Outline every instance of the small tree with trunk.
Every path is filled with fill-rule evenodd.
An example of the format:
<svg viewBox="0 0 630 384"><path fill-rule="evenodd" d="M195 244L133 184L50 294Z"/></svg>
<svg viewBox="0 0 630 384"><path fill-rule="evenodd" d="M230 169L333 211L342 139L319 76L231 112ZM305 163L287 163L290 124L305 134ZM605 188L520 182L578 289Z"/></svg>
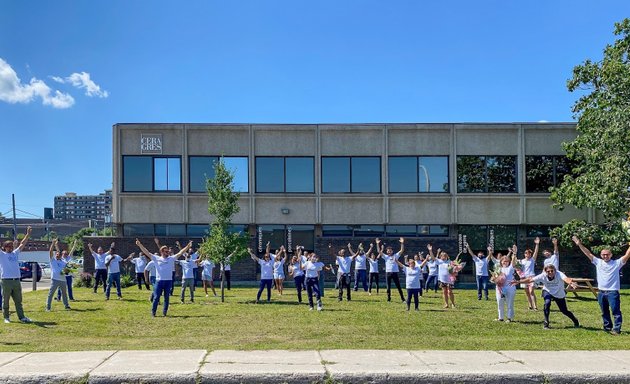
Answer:
<svg viewBox="0 0 630 384"><path fill-rule="evenodd" d="M242 258L246 253L248 237L240 232L236 233L230 230L233 215L239 212L238 200L241 195L237 192L233 192L233 184L234 174L225 165L222 157L214 166L215 175L213 179L206 178L206 187L208 195L208 210L213 219L210 225L209 235L203 239L199 252L201 258L210 260L218 266L232 264ZM225 294L225 272L221 267L221 302L224 302Z"/></svg>

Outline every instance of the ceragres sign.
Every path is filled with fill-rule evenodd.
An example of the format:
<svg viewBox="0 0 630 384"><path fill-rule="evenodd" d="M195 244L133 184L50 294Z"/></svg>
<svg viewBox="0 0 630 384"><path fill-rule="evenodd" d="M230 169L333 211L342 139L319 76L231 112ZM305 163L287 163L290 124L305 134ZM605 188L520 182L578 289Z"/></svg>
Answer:
<svg viewBox="0 0 630 384"><path fill-rule="evenodd" d="M141 140L140 144L141 150L141 154L162 154L162 134L141 134Z"/></svg>

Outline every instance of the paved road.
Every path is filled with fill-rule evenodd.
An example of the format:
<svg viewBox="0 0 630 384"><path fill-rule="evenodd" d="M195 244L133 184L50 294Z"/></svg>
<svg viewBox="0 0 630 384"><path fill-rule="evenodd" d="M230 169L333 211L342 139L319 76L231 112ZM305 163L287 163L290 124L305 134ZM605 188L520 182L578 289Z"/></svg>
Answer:
<svg viewBox="0 0 630 384"><path fill-rule="evenodd" d="M42 278L38 283L37 281L36 290L47 290L50 288L50 284L51 284L50 278ZM33 284L32 279L26 279L21 281L21 284L23 292L29 292L33 290Z"/></svg>

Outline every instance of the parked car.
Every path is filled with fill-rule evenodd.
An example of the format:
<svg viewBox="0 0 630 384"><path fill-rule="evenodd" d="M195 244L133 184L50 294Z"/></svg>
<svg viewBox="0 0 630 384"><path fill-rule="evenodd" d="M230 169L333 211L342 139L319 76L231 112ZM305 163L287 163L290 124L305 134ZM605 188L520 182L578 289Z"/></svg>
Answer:
<svg viewBox="0 0 630 384"><path fill-rule="evenodd" d="M31 262L19 261L20 274L21 272L20 280L28 279L32 279L33 275L33 271L34 265L37 269L37 281L39 282L42 277L42 269L38 262Z"/></svg>

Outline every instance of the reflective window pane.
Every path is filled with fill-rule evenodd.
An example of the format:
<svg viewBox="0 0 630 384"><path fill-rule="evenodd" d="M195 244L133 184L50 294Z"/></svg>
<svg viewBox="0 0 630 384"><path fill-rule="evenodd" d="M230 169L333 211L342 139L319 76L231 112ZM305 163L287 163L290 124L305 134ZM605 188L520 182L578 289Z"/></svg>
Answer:
<svg viewBox="0 0 630 384"><path fill-rule="evenodd" d="M313 157L285 157L286 171L286 192L297 192L314 193L314 161Z"/></svg>
<svg viewBox="0 0 630 384"><path fill-rule="evenodd" d="M256 157L256 192L284 192L284 158L280 157Z"/></svg>
<svg viewBox="0 0 630 384"><path fill-rule="evenodd" d="M152 191L152 176L153 178L152 170L153 162L151 157L145 156L125 156L123 159L123 191L128 192L137 192Z"/></svg>
<svg viewBox="0 0 630 384"><path fill-rule="evenodd" d="M180 158L153 158L154 176L154 191L179 191L181 187L181 175Z"/></svg>
<svg viewBox="0 0 630 384"><path fill-rule="evenodd" d="M485 158L481 156L458 156L457 161L457 176L458 192L462 193L471 192L486 192L485 167Z"/></svg>
<svg viewBox="0 0 630 384"><path fill-rule="evenodd" d="M154 228L153 224L124 224L123 229L124 235L132 237L137 236L154 236Z"/></svg>
<svg viewBox="0 0 630 384"><path fill-rule="evenodd" d="M155 236L186 236L186 226L181 224L155 224Z"/></svg>
<svg viewBox="0 0 630 384"><path fill-rule="evenodd" d="M494 247L496 251L502 250L504 251L516 243L517 237L517 226L495 225L489 228L494 231Z"/></svg>
<svg viewBox="0 0 630 384"><path fill-rule="evenodd" d="M449 192L448 167L448 157L444 156L422 156L418 158L418 192Z"/></svg>
<svg viewBox="0 0 630 384"><path fill-rule="evenodd" d="M306 250L310 251L314 250L314 225L287 225L287 249L291 252L295 252L295 247L298 245L304 246Z"/></svg>
<svg viewBox="0 0 630 384"><path fill-rule="evenodd" d="M233 180L233 192L249 193L249 173L248 169L249 169L248 157L224 157L223 160L226 168L232 172L234 177Z"/></svg>
<svg viewBox="0 0 630 384"><path fill-rule="evenodd" d="M190 237L204 237L208 236L209 232L209 225L204 225L191 224L187 225L187 231L186 235Z"/></svg>
<svg viewBox="0 0 630 384"><path fill-rule="evenodd" d="M553 186L553 158L550 156L526 156L525 160L526 166L526 192L530 193L535 192L548 192L550 187Z"/></svg>
<svg viewBox="0 0 630 384"><path fill-rule="evenodd" d="M350 157L322 157L322 193L346 192L350 192Z"/></svg>
<svg viewBox="0 0 630 384"><path fill-rule="evenodd" d="M218 159L218 157L199 157L191 156L189 159L189 178L190 192L206 192L206 178L211 179L214 177L214 165Z"/></svg>
<svg viewBox="0 0 630 384"><path fill-rule="evenodd" d="M352 237L353 233L353 229L352 226L346 225L322 225L322 237Z"/></svg>
<svg viewBox="0 0 630 384"><path fill-rule="evenodd" d="M354 227L354 237L383 237L385 229L383 225L359 225Z"/></svg>
<svg viewBox="0 0 630 384"><path fill-rule="evenodd" d="M354 193L372 192L377 193L381 192L381 180L380 157L353 157L351 160L351 164L352 168L351 173L352 178L351 191Z"/></svg>
<svg viewBox="0 0 630 384"><path fill-rule="evenodd" d="M389 157L388 161L389 163L388 171L389 183L389 192L400 193L408 192L413 193L418 192L417 157Z"/></svg>
<svg viewBox="0 0 630 384"><path fill-rule="evenodd" d="M279 249L281 245L285 245L285 225L262 225L257 227L258 241L258 251L263 253L266 247L266 244L269 240L270 244L272 253Z"/></svg>
<svg viewBox="0 0 630 384"><path fill-rule="evenodd" d="M492 156L486 157L487 175L487 192L493 193L500 192L517 192L516 160L515 156Z"/></svg>
<svg viewBox="0 0 630 384"><path fill-rule="evenodd" d="M462 225L458 226L458 234L465 235L467 242L473 250L483 250L487 249L488 245L488 226Z"/></svg>
<svg viewBox="0 0 630 384"><path fill-rule="evenodd" d="M433 236L448 236L449 234L449 226L447 225L431 225L429 230L432 237Z"/></svg>
<svg viewBox="0 0 630 384"><path fill-rule="evenodd" d="M386 228L386 236L391 237L417 237L417 227L414 225L387 225Z"/></svg>

